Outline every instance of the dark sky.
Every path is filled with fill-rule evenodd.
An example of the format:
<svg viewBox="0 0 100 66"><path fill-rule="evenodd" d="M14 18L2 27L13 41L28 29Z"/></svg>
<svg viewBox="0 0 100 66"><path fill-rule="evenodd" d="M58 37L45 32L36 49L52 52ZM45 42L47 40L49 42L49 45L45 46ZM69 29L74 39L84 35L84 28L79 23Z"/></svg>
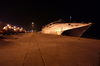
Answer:
<svg viewBox="0 0 100 66"><path fill-rule="evenodd" d="M71 1L65 0L67 1L59 1L61 0L57 1L58 0L54 1L42 1L44 0L40 1L20 1L22 0L18 1L12 1L8 0L10 1L0 1L0 21L12 24L13 25L19 26L23 26L24 28L28 30L32 29L31 24L31 22L34 22L35 24L34 29L39 30L41 30L42 25L45 25L53 21L55 21L59 19L68 20L69 20L69 16L72 16L72 20L81 21L83 21L90 22L90 21L97 24L100 24L99 17L99 11L100 7L99 2L95 1L78 1L74 0L76 1L69 0Z"/></svg>

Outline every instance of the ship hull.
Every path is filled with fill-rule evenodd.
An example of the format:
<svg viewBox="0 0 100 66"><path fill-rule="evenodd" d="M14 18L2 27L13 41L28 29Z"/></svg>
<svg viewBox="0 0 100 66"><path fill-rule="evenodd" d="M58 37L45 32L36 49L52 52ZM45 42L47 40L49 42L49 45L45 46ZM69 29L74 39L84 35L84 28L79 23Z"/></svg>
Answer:
<svg viewBox="0 0 100 66"><path fill-rule="evenodd" d="M83 34L91 25L86 26L82 27L69 30L64 31L61 35L72 36L81 37Z"/></svg>
<svg viewBox="0 0 100 66"><path fill-rule="evenodd" d="M47 34L60 35L73 36L77 37L81 37L84 33L85 31L86 33L86 30L92 25L88 25L88 26L81 27L68 30L62 31L56 32L58 31L50 31L49 33L45 33L46 31L44 30L41 32Z"/></svg>

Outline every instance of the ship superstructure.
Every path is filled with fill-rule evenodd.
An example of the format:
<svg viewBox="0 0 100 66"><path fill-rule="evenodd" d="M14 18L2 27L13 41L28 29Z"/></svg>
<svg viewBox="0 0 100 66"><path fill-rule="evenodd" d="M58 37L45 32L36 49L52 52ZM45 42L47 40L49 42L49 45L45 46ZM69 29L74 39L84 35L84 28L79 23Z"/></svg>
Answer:
<svg viewBox="0 0 100 66"><path fill-rule="evenodd" d="M42 29L42 33L49 34L62 35L62 34L65 35L71 36L75 36L79 37L82 36L83 33L90 27L92 23L77 23L72 21L66 20L61 20L60 18L60 20L52 22L48 24L44 27Z"/></svg>

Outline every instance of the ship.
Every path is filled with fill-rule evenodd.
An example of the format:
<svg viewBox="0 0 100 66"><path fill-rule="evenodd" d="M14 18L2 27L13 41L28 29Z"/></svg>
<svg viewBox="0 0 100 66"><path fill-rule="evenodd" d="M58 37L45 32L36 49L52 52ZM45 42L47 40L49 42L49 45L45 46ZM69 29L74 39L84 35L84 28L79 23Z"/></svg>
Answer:
<svg viewBox="0 0 100 66"><path fill-rule="evenodd" d="M64 20L60 19L57 21L55 21L48 24L42 28L42 33L47 34L60 35L72 36L81 37L92 24L92 22L84 23L86 22L79 22L68 20Z"/></svg>

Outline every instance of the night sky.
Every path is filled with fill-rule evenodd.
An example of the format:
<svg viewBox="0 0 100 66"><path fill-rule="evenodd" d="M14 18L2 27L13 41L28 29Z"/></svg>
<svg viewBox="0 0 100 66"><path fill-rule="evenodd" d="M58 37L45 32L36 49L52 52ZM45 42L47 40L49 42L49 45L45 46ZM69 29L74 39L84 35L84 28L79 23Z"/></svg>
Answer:
<svg viewBox="0 0 100 66"><path fill-rule="evenodd" d="M0 1L0 21L7 23L9 23L13 25L20 26L24 27L26 30L31 30L32 28L31 23L34 22L35 24L34 29L39 30L41 30L42 25L45 25L53 21L55 21L61 19L65 20L69 20L69 16L72 16L72 20L81 21L88 22L92 22L96 24L94 25L97 25L94 29L93 27L91 30L95 30L95 28L96 28L96 31L98 31L97 28L99 29L100 28L99 25L100 24L99 17L100 13L99 15L100 10L98 9L100 9L99 0L98 2L96 1L75 1L77 0L73 1L72 0L68 1L69 0L63 1L58 0L52 1L42 1L44 0L40 1L20 1L22 0L18 1L12 1L8 0L10 1Z"/></svg>

